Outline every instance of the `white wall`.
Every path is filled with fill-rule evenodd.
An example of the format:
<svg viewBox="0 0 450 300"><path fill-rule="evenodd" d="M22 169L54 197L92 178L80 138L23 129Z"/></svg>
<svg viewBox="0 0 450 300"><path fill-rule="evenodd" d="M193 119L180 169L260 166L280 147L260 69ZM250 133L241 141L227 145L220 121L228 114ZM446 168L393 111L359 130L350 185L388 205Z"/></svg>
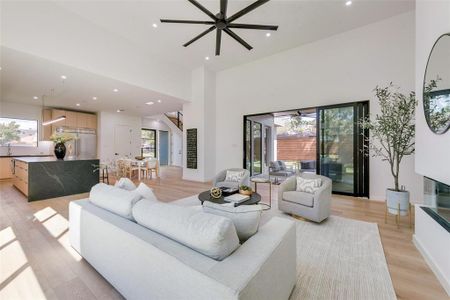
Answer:
<svg viewBox="0 0 450 300"><path fill-rule="evenodd" d="M132 157L140 155L141 137L141 118L137 116L131 116L121 113L100 112L98 115L98 156L101 161L108 162L114 161L116 157L115 154L115 130L116 126L129 126L132 130L131 146L132 152Z"/></svg>
<svg viewBox="0 0 450 300"><path fill-rule="evenodd" d="M216 158L216 170L242 165L242 137L243 115L248 114L293 109L364 100L371 100L370 107L372 113L380 112L374 97L373 89L378 85L386 85L392 80L406 92L414 90L414 65L415 61L414 52L415 41L414 24L414 12L410 12L331 37L320 41L285 51L257 61L217 73L216 100ZM383 162L378 158L370 158L370 198L384 200L385 189L393 184L387 163ZM399 181L411 191L413 202L419 201L422 194L422 179L414 173L414 160L411 156L403 162Z"/></svg>
<svg viewBox="0 0 450 300"><path fill-rule="evenodd" d="M34 120L38 120L38 147L34 147L16 146L12 147L12 151L13 155L53 155L53 143L48 141L40 141L42 134L41 126L42 122L42 107L40 106L21 104L12 102L0 101L0 116L3 117L23 119ZM7 155L7 147L0 147L0 155Z"/></svg>
<svg viewBox="0 0 450 300"><path fill-rule="evenodd" d="M450 0L436 1L425 1L423 0L416 3L416 70L415 74L416 82L416 92L419 103L416 115L416 147L415 168L416 172L439 181L450 184L450 132L440 135L435 134L429 129L424 116L422 97L423 89L423 79L428 57L434 43L439 36L445 33L450 33Z"/></svg>
<svg viewBox="0 0 450 300"><path fill-rule="evenodd" d="M169 165L178 166L182 166L182 132L173 130L173 128L166 123L163 115L158 116L142 118L142 128L152 129L157 130L157 146L159 150L159 130L169 131ZM159 159L159 151L157 153Z"/></svg>
<svg viewBox="0 0 450 300"><path fill-rule="evenodd" d="M186 130L192 128L197 128L197 169L190 169L186 168L186 147L183 148L183 179L188 180L205 182L209 180L214 176L215 172L216 155L215 150L216 139L220 139L216 134L215 128L216 124L215 97L215 74L202 67L192 71L191 89L192 91L191 102L183 105L183 144L186 145Z"/></svg>

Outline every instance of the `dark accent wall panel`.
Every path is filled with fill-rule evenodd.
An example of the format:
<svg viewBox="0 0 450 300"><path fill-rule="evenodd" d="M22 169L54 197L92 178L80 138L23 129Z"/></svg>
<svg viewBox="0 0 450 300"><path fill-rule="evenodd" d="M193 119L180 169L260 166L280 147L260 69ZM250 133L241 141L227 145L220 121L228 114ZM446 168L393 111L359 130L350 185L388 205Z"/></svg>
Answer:
<svg viewBox="0 0 450 300"><path fill-rule="evenodd" d="M197 129L195 128L190 128L192 129L187 129L186 134L186 158L187 162L186 164L187 168L192 169L197 169Z"/></svg>

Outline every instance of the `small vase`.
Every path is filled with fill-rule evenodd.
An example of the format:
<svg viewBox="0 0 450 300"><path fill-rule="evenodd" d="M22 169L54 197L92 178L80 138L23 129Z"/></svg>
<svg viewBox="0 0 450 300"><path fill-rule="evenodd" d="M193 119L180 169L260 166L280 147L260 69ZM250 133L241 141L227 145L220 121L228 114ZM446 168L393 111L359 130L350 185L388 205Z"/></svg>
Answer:
<svg viewBox="0 0 450 300"><path fill-rule="evenodd" d="M64 144L65 143L56 143L54 149L55 156L59 159L63 160L65 156L66 152L66 148Z"/></svg>

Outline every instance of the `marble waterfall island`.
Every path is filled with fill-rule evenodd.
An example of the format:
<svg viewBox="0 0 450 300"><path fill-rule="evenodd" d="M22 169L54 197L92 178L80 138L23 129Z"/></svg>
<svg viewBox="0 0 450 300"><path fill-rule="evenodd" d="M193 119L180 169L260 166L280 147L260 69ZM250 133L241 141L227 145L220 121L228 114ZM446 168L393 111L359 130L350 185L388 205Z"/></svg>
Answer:
<svg viewBox="0 0 450 300"><path fill-rule="evenodd" d="M79 158L59 160L54 157L16 157L14 160L14 185L31 201L47 199L89 192L92 186L99 183L99 175L97 167L99 164L99 159L85 159Z"/></svg>

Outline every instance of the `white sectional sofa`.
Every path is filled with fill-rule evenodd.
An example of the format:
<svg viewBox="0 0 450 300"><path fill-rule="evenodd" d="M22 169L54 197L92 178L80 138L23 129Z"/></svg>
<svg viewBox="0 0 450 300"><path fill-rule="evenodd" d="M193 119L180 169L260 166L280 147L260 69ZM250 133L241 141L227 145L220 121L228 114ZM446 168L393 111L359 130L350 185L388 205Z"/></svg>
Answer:
<svg viewBox="0 0 450 300"><path fill-rule="evenodd" d="M264 299L288 299L296 281L296 236L294 223L287 219L275 217L259 228L258 232L237 248L231 255L220 261L215 260L136 223L92 204L89 199L70 202L69 209L70 229L69 233L71 245L75 249L127 299Z"/></svg>

